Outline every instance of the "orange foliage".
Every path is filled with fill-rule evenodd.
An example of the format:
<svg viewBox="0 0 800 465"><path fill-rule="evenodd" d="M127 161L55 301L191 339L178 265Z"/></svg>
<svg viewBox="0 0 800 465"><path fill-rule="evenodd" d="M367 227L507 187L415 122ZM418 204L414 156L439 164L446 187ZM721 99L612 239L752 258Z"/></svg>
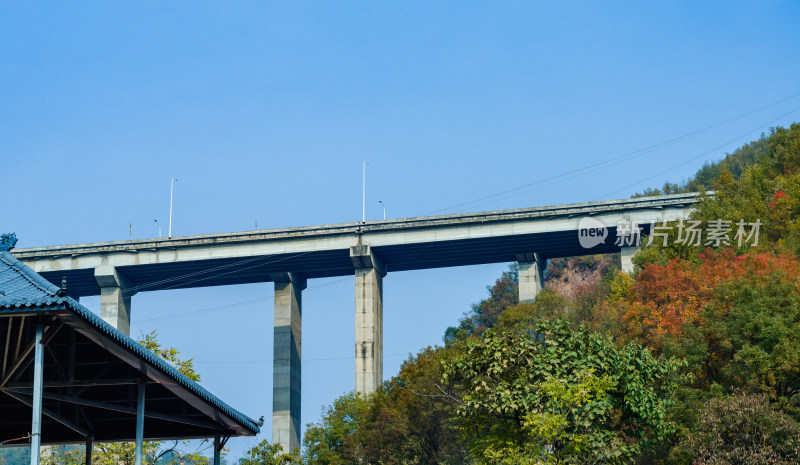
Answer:
<svg viewBox="0 0 800 465"><path fill-rule="evenodd" d="M686 323L696 323L705 304L712 299L712 294L718 286L744 276L753 276L761 278L781 270L791 277L800 274L800 261L791 255L768 253L736 255L733 249L721 249L717 251L708 248L701 256L701 264L696 264L677 258L672 260L665 266L654 264L647 264L637 276L631 297L632 301L624 317L625 322L634 335L656 344L665 336L673 337L680 336Z"/></svg>

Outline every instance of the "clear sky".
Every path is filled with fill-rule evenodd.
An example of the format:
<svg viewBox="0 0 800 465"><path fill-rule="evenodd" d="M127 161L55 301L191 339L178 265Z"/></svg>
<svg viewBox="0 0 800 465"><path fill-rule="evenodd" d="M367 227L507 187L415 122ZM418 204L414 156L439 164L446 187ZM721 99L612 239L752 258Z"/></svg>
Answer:
<svg viewBox="0 0 800 465"><path fill-rule="evenodd" d="M773 126L800 120L800 5L796 2L466 2L0 2L0 172L3 176L2 232L17 232L21 247L129 239L157 237L156 218L167 231L170 177L176 177L173 236L304 225L357 221L361 216L362 161L367 160L367 219L380 219L382 199L388 218L547 205L625 197L665 181L678 181ZM205 386L248 415L267 418L262 437L271 438L272 286L265 284L137 294L133 299L133 336L158 329L161 341L195 358ZM388 274L384 282L384 374L391 377L407 354L440 342L443 331L485 293L507 264ZM353 387L354 278L311 280L303 298L303 424L318 420L322 406ZM254 442L251 438L230 441L233 458ZM549 181L543 180L619 157L623 158ZM82 301L98 312L99 297Z"/></svg>

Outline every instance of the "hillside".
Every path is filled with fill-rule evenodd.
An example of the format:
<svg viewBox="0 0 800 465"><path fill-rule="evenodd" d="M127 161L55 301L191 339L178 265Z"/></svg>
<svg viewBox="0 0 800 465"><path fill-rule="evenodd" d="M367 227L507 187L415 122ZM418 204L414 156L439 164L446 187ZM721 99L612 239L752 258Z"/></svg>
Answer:
<svg viewBox="0 0 800 465"><path fill-rule="evenodd" d="M513 266L489 288L487 298L473 305L457 325L448 329L443 347L428 348L404 362L400 372L371 397L348 393L329 406L320 422L310 425L305 439L306 463L437 463L441 464L610 463L704 464L709 463L797 463L800 458L800 243L798 239L800 202L800 124L778 129L705 166L685 183L646 191L643 195L714 188L716 196L703 199L692 219L705 224L717 220L761 225L759 242L750 237L739 244L732 228L718 248L694 243L676 244L677 227L669 232L670 243L645 246L634 256L638 271L632 276L618 271L615 257L597 256L550 261L545 289L533 304L516 302L517 273Z"/></svg>
<svg viewBox="0 0 800 465"><path fill-rule="evenodd" d="M747 168L759 162L769 154L770 141L773 136L781 128L773 128L769 135L762 134L760 138L738 148L732 153L727 154L720 160L705 163L693 177L680 183L667 182L659 188L649 188L641 193L634 194L632 197L663 195L690 192L702 192L712 189L714 180L718 178L723 171L730 172L734 179L740 178Z"/></svg>

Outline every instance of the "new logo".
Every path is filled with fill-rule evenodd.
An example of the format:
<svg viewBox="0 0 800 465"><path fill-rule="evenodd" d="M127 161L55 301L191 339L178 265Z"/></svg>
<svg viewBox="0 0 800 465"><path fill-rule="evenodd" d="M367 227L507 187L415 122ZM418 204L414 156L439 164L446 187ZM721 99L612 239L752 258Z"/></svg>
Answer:
<svg viewBox="0 0 800 465"><path fill-rule="evenodd" d="M584 248L589 249L605 242L605 241L608 236L608 229L599 221L590 217L585 217L580 220L578 227L579 244Z"/></svg>

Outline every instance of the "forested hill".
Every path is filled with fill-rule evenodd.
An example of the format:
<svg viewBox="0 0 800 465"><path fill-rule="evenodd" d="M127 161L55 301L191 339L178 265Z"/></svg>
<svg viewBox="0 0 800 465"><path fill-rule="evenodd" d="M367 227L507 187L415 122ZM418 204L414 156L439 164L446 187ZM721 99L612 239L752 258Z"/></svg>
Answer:
<svg viewBox="0 0 800 465"><path fill-rule="evenodd" d="M593 464L795 464L800 463L800 153L800 124L779 128L702 169L684 184L649 190L644 194L713 189L716 196L703 198L691 218L703 226L700 240L690 240L680 224L665 230L656 242L641 246L634 258L637 268L633 275L618 271L615 256L579 257L548 262L547 284L534 303L517 303L517 272L512 266L445 336L445 346L426 348L406 361L399 372L371 397L352 393L338 398L317 422L308 426L304 444L304 461L310 464ZM716 241L708 241L708 229L716 229Z"/></svg>
<svg viewBox="0 0 800 465"><path fill-rule="evenodd" d="M667 182L659 188L648 188L644 192L635 194L633 197L649 196L689 192L701 192L713 189L713 183L723 171L730 172L734 179L738 179L745 171L749 167L761 161L771 153L769 145L784 137L784 132L794 131L794 124L791 129L773 128L769 134L762 134L760 138L742 146L718 161L708 162L691 178L680 183Z"/></svg>

